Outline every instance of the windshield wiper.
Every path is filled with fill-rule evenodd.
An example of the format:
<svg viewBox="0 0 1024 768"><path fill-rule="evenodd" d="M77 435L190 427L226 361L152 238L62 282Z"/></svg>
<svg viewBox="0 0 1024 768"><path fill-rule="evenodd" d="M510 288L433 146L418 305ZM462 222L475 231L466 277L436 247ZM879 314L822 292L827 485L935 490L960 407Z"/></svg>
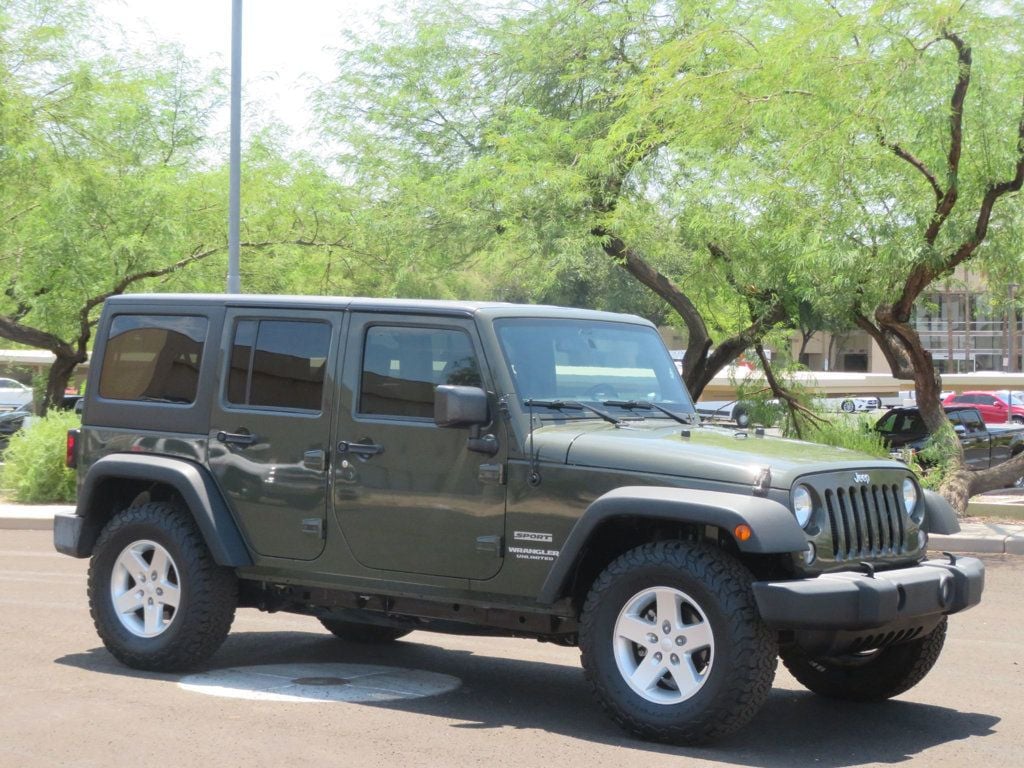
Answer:
<svg viewBox="0 0 1024 768"><path fill-rule="evenodd" d="M592 406L576 401L529 399L524 401L524 405L531 407L543 407L558 410L576 410L592 412L608 422L618 426L623 423L623 419L618 419L610 414Z"/></svg>
<svg viewBox="0 0 1024 768"><path fill-rule="evenodd" d="M603 406L618 407L629 410L656 410L670 417L679 423L684 425L699 424L695 414L678 414L662 406L648 401L625 400L610 400L601 402Z"/></svg>

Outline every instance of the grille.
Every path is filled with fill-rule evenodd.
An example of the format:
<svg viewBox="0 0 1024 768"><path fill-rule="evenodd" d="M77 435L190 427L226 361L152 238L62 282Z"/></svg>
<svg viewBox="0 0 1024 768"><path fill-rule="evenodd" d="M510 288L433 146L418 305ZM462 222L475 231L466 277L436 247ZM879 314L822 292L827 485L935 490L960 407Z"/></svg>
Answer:
<svg viewBox="0 0 1024 768"><path fill-rule="evenodd" d="M834 556L836 560L861 560L907 552L907 534L900 489L896 484L874 484L829 488L824 493L825 505L831 530Z"/></svg>

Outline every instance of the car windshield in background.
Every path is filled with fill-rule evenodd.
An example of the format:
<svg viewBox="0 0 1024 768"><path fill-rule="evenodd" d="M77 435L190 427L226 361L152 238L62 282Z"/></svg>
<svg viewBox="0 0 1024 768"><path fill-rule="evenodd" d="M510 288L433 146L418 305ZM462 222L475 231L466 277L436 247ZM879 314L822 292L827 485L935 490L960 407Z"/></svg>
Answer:
<svg viewBox="0 0 1024 768"><path fill-rule="evenodd" d="M992 393L1007 403L1010 403L1012 398L1012 406L1024 407L1024 391L1019 391L1015 390L1011 391L1006 390L1003 390Z"/></svg>
<svg viewBox="0 0 1024 768"><path fill-rule="evenodd" d="M503 352L521 400L583 402L599 404L611 401L657 403L674 412L686 414L695 412L692 402L662 341L654 328L623 323L570 319L519 318L496 320L495 327ZM655 411L647 411L645 415L657 416Z"/></svg>

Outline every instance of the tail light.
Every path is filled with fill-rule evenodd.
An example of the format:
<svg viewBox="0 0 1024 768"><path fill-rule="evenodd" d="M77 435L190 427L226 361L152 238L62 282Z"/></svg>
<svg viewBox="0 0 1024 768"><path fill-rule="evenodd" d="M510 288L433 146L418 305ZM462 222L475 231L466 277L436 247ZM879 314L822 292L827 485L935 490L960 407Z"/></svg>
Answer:
<svg viewBox="0 0 1024 768"><path fill-rule="evenodd" d="M68 430L66 441L66 455L65 462L67 467L73 469L77 467L77 460L76 447L80 431L78 428Z"/></svg>

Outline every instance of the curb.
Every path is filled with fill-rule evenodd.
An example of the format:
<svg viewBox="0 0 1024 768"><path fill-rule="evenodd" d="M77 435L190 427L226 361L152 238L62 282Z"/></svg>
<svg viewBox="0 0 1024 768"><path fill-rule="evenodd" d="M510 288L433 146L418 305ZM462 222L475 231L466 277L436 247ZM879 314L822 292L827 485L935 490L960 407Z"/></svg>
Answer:
<svg viewBox="0 0 1024 768"><path fill-rule="evenodd" d="M929 536L928 550L934 552L947 552L969 554L991 554L1024 555L1024 536L1017 534L975 534L967 535L961 534L943 535L934 534Z"/></svg>
<svg viewBox="0 0 1024 768"><path fill-rule="evenodd" d="M72 514L76 508L72 505L0 505L0 530L35 530L44 531L53 529L53 519L55 514Z"/></svg>

